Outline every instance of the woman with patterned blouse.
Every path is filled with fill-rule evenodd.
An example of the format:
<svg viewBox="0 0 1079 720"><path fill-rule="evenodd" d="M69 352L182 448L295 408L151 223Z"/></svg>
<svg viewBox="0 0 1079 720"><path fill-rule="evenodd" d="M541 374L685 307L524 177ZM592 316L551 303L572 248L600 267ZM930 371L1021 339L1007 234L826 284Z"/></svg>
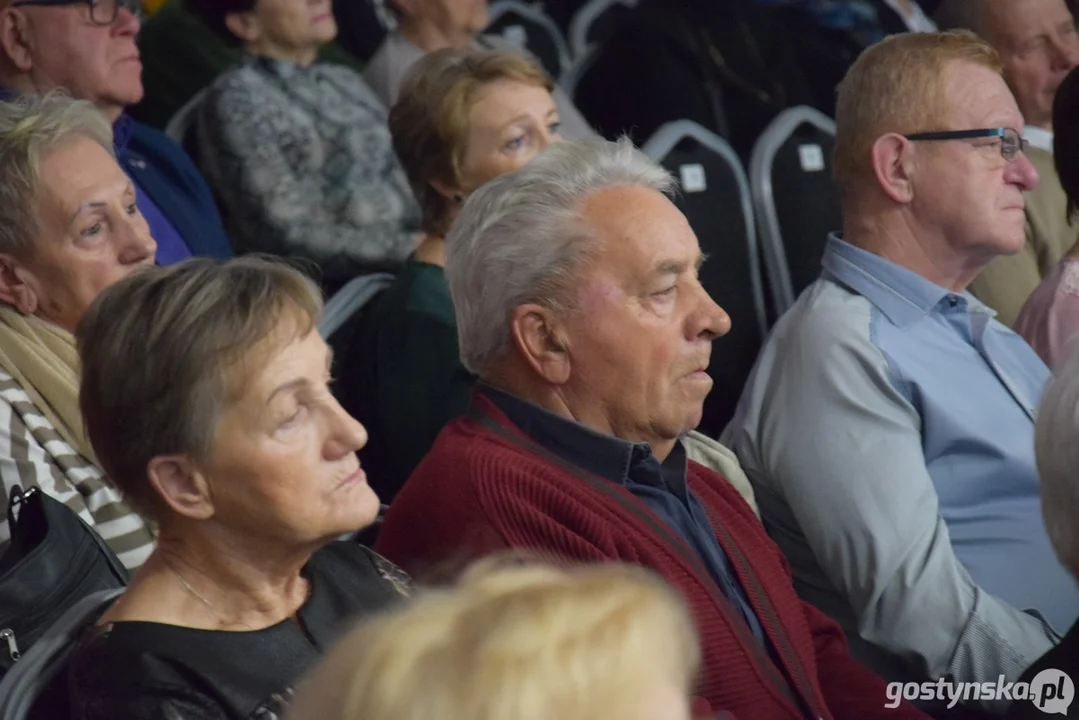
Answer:
<svg viewBox="0 0 1079 720"><path fill-rule="evenodd" d="M188 0L188 7L230 41L241 44L248 52L241 64L217 78L197 110L196 129L198 163L219 196L237 252L259 251L310 259L318 264L326 287L334 288L359 273L397 267L415 247L420 215L393 151L386 121L386 109L357 73L347 67L315 62L319 47L333 40L337 31L329 0Z"/></svg>

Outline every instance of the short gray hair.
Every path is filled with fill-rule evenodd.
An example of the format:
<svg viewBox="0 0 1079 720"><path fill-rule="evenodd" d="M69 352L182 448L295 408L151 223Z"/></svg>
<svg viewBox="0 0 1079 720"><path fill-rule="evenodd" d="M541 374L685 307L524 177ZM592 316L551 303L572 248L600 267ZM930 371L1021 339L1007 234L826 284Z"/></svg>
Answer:
<svg viewBox="0 0 1079 720"><path fill-rule="evenodd" d="M580 205L590 195L607 187L640 185L670 195L677 185L670 173L634 147L631 141L624 137L616 142L596 139L554 143L522 169L493 180L468 198L446 239L445 272L455 310L462 365L481 377L510 346L509 316L521 304L536 303L560 312L572 310L571 285L588 260L596 238L580 217Z"/></svg>
<svg viewBox="0 0 1079 720"><path fill-rule="evenodd" d="M1039 475L1043 517L1048 535L1059 560L1073 575L1079 578L1079 523L1075 522L1079 514L1079 351L1079 345L1073 345L1069 358L1057 372L1056 377L1047 389L1040 407L1035 430L1035 450Z"/></svg>
<svg viewBox="0 0 1079 720"><path fill-rule="evenodd" d="M61 91L54 91L42 96L24 96L0 103L0 253L25 256L32 253L38 228L36 201L40 162L45 154L76 137L84 137L95 141L115 159L112 127L106 116L89 101L72 99Z"/></svg>
<svg viewBox="0 0 1079 720"><path fill-rule="evenodd" d="M301 338L314 329L322 312L322 294L311 279L282 260L249 255L222 262L198 257L167 267L154 267L138 271L101 292L77 327L76 338L81 364L80 407L89 439L103 468L133 508L150 521L157 521L164 506L148 481L145 471L152 458L164 455L187 455L201 461L211 453L218 420L225 407L244 393L247 381L267 355L291 339L285 332Z"/></svg>

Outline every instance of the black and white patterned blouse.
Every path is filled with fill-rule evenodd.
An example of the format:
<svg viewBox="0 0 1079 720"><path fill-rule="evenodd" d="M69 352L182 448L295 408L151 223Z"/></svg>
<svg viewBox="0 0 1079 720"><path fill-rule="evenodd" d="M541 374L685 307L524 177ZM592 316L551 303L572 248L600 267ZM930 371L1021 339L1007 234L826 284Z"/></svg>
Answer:
<svg viewBox="0 0 1079 720"><path fill-rule="evenodd" d="M356 72L343 66L317 63L307 67L286 61L250 56L214 81L196 115L198 163L221 201L233 244L238 252L256 251L310 259L318 264L327 282L341 281L361 273L397 266L414 248L420 213L392 147L385 108Z"/></svg>

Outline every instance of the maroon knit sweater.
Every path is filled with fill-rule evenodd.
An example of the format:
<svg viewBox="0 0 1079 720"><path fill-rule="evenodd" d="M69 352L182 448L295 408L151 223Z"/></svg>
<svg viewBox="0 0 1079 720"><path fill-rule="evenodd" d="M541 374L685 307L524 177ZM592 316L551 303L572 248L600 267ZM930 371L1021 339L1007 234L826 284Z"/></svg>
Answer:
<svg viewBox="0 0 1079 720"><path fill-rule="evenodd" d="M626 489L567 463L531 441L486 398L476 394L469 415L448 425L393 502L376 541L378 551L419 578L504 548L528 548L579 561L622 561L636 563L657 571L685 597L697 623L703 655L703 671L697 693L716 711L728 710L744 720L788 720L805 717L795 697L817 717L856 720L879 718L927 718L909 704L886 710L885 683L850 657L839 626L796 595L786 562L744 500L721 476L691 461L687 481L708 512L716 533L786 671L784 676L687 544Z"/></svg>

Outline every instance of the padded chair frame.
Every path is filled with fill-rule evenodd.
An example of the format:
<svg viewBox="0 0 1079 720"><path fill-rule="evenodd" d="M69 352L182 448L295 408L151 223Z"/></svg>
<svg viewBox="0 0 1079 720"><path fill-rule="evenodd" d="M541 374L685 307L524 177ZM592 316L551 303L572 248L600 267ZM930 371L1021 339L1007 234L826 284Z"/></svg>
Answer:
<svg viewBox="0 0 1079 720"><path fill-rule="evenodd" d="M558 25L538 7L519 0L497 0L489 6L488 23L489 28L495 24L503 15L512 12L529 21L543 28L553 41L558 52L559 71L554 78L555 82L560 82L561 78L569 69L572 63L572 57L567 43Z"/></svg>
<svg viewBox="0 0 1079 720"><path fill-rule="evenodd" d="M558 84L568 97L576 103L576 98L577 86L582 78L595 62L599 55L600 48L596 47L589 51L583 56L575 58L572 63L563 73Z"/></svg>
<svg viewBox="0 0 1079 720"><path fill-rule="evenodd" d="M569 28L569 46L575 62L579 62L593 49L588 39L588 34L594 22L611 8L616 5L622 5L631 8L636 7L641 0L590 0L573 14Z"/></svg>
<svg viewBox="0 0 1079 720"><path fill-rule="evenodd" d="M376 296L391 285L395 276L389 273L374 273L354 278L347 283L330 298L325 305L322 318L318 329L323 338L328 340L350 317L366 305Z"/></svg>
<svg viewBox="0 0 1079 720"><path fill-rule="evenodd" d="M772 169L776 155L784 144L801 125L808 124L833 136L836 132L835 122L820 111L807 106L798 106L782 111L767 127L755 143L750 162L750 180L753 203L758 220L766 267L776 312L779 316L793 305L796 300L790 273L777 210L775 204L772 180Z"/></svg>
<svg viewBox="0 0 1079 720"><path fill-rule="evenodd" d="M204 88L197 93L175 113L166 126L165 134L180 146L184 147L186 136L193 126L196 116L197 109L207 95L209 88Z"/></svg>
<svg viewBox="0 0 1079 720"><path fill-rule="evenodd" d="M695 122L688 120L678 120L662 125L642 147L642 151L656 162L660 162L684 139L692 139L720 156L731 168L739 188L739 198L744 218L750 266L750 281L756 318L762 338L766 337L768 328L762 279L759 264L758 242L749 182L737 154L725 140Z"/></svg>

